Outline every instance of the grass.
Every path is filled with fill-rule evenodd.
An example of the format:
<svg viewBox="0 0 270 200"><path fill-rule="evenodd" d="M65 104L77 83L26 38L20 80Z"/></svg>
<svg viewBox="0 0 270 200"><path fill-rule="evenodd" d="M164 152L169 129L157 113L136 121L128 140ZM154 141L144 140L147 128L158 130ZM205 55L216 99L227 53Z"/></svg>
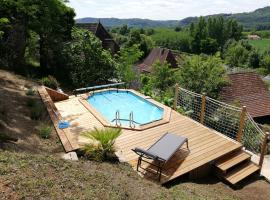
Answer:
<svg viewBox="0 0 270 200"><path fill-rule="evenodd" d="M50 125L43 123L38 127L38 133L41 138L46 139L50 138L50 136L52 132L52 127Z"/></svg>
<svg viewBox="0 0 270 200"><path fill-rule="evenodd" d="M256 48L261 52L263 52L267 50L270 50L270 39L263 39L261 40L249 40L249 43Z"/></svg>

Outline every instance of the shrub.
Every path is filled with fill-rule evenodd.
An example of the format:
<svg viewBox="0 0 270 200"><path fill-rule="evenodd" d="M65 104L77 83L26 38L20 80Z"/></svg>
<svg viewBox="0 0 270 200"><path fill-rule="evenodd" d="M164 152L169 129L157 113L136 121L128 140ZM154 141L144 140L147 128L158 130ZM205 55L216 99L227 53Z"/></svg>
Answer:
<svg viewBox="0 0 270 200"><path fill-rule="evenodd" d="M121 129L112 128L98 129L96 128L92 131L83 133L82 135L87 138L93 140L93 143L85 145L82 149L85 155L89 158L94 160L99 161L111 160L114 156L115 149L114 148L115 139L121 134Z"/></svg>
<svg viewBox="0 0 270 200"><path fill-rule="evenodd" d="M40 80L41 84L47 87L54 89L56 89L59 85L58 81L52 76L50 74L48 77L44 77Z"/></svg>
<svg viewBox="0 0 270 200"><path fill-rule="evenodd" d="M31 119L36 120L40 119L42 115L43 111L43 106L39 103L34 103L33 106L30 111L31 111L30 115Z"/></svg>
<svg viewBox="0 0 270 200"><path fill-rule="evenodd" d="M52 127L50 125L46 124L41 124L38 128L38 133L41 138L46 139L50 138L51 133L52 131Z"/></svg>
<svg viewBox="0 0 270 200"><path fill-rule="evenodd" d="M35 90L34 90L31 88L27 90L26 93L27 96L34 96L35 94Z"/></svg>
<svg viewBox="0 0 270 200"><path fill-rule="evenodd" d="M34 99L30 98L28 100L27 98L26 106L29 107L33 107L35 104L36 103Z"/></svg>

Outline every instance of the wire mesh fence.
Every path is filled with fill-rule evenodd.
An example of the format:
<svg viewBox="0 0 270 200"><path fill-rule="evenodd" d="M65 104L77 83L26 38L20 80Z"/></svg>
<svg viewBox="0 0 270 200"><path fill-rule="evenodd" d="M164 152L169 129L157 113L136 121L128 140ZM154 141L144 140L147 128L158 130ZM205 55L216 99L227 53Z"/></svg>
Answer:
<svg viewBox="0 0 270 200"><path fill-rule="evenodd" d="M210 98L206 97L206 104L205 108L204 125L205 125L233 139L236 139L239 128L240 121L241 109L238 108L215 100Z"/></svg>
<svg viewBox="0 0 270 200"><path fill-rule="evenodd" d="M260 153L265 134L259 127L257 124L250 115L251 114L247 113L243 134L242 141L241 141L245 148L250 151L254 153Z"/></svg>
<svg viewBox="0 0 270 200"><path fill-rule="evenodd" d="M242 131L240 127L240 124L242 109L213 99L205 96L205 105L203 105L204 101L203 100L204 96L200 94L195 93L179 87L177 102L177 109L179 112L188 116L194 120L201 122L206 126L215 130L223 134L232 139L236 140L239 135L242 135L241 142L246 149L256 154L261 153L261 147L265 137L265 133L262 131L258 125L248 113L246 115L243 119L244 126Z"/></svg>
<svg viewBox="0 0 270 200"><path fill-rule="evenodd" d="M177 102L177 106L181 106L179 107L179 111L193 119L197 121L200 121L201 107L202 103L202 95L197 94L195 93L181 88L178 97Z"/></svg>

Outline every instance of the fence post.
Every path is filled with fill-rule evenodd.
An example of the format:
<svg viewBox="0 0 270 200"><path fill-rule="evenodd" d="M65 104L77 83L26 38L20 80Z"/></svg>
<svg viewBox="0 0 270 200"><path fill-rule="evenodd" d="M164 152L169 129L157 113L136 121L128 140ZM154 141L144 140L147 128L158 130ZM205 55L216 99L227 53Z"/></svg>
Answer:
<svg viewBox="0 0 270 200"><path fill-rule="evenodd" d="M179 84L176 84L175 87L175 93L174 102L173 109L176 110L177 110L177 105L179 94Z"/></svg>
<svg viewBox="0 0 270 200"><path fill-rule="evenodd" d="M266 132L264 137L263 140L262 144L261 145L261 151L259 163L259 166L262 167L264 159L265 154L266 156L268 145L269 134L270 133Z"/></svg>
<svg viewBox="0 0 270 200"><path fill-rule="evenodd" d="M205 111L206 105L206 95L207 94L203 93L201 105L200 121L201 124L204 124Z"/></svg>
<svg viewBox="0 0 270 200"><path fill-rule="evenodd" d="M238 132L237 133L236 138L238 142L241 142L243 134L245 122L246 114L247 113L246 106L243 106L242 109L240 117L239 126Z"/></svg>

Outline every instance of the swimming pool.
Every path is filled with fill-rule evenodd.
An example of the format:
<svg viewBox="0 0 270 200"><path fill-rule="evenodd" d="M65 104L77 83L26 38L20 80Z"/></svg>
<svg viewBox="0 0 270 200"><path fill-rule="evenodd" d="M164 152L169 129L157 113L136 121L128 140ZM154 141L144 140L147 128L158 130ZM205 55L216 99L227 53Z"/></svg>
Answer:
<svg viewBox="0 0 270 200"><path fill-rule="evenodd" d="M104 117L113 125L116 125L116 113L118 110L121 124L125 126L129 126L130 120L130 113L133 113L133 119L135 126L138 126L150 123L154 121L162 120L164 109L133 93L134 92L126 91L108 90L110 91L104 91L95 93L88 97L87 102L97 110Z"/></svg>

